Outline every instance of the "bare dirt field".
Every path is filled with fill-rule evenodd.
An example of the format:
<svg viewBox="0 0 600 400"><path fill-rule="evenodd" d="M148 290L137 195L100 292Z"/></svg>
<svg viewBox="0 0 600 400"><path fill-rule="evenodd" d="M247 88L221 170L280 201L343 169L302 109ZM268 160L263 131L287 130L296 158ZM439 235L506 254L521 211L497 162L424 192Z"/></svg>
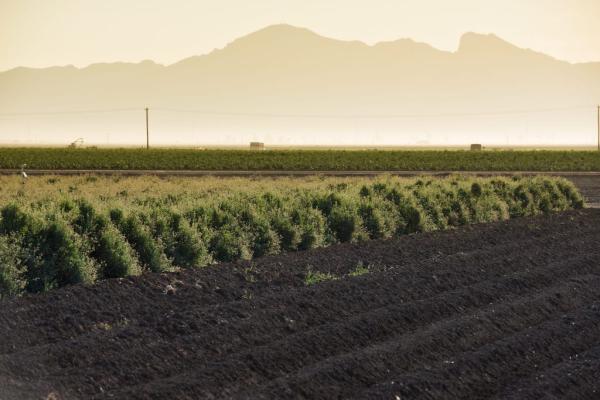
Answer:
<svg viewBox="0 0 600 400"><path fill-rule="evenodd" d="M596 399L600 397L600 211L590 209L460 228L455 230L411 235L392 240L337 245L326 248L170 274L149 274L139 277L105 281L93 286L76 286L0 303L0 386L3 399L193 399L204 398L267 399L276 398L469 399Z"/></svg>
<svg viewBox="0 0 600 400"><path fill-rule="evenodd" d="M600 176L592 175L575 175L566 178L570 180L577 186L583 196L588 207L600 208Z"/></svg>

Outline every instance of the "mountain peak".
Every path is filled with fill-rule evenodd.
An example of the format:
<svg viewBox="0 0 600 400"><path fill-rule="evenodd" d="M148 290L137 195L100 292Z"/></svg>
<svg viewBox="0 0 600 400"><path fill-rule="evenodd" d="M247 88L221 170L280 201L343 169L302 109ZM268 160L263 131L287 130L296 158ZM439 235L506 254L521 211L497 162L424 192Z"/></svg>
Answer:
<svg viewBox="0 0 600 400"><path fill-rule="evenodd" d="M275 65L275 60L283 60L287 63L291 62L299 54L303 54L308 58L318 59L316 57L326 56L331 57L339 53L341 49L350 46L368 47L364 43L333 39L322 36L308 29L286 24L277 24L268 26L232 41L220 49L216 49L208 55L191 57L173 65L179 67L184 66L189 67L201 62L207 57L211 57L221 63L234 63L231 58L239 58L251 63L260 63L269 60Z"/></svg>
<svg viewBox="0 0 600 400"><path fill-rule="evenodd" d="M494 52L499 51L514 50L519 48L493 34L483 34L472 32L468 32L463 34L460 40L458 52L483 53Z"/></svg>
<svg viewBox="0 0 600 400"><path fill-rule="evenodd" d="M306 28L283 23L279 24L269 25L249 35L264 33L262 34L288 34L307 33L311 34L316 35L315 33Z"/></svg>
<svg viewBox="0 0 600 400"><path fill-rule="evenodd" d="M286 24L277 24L275 25L271 25L249 34L235 40L232 44L251 41L260 42L285 41L303 39L324 39L323 37L308 29Z"/></svg>

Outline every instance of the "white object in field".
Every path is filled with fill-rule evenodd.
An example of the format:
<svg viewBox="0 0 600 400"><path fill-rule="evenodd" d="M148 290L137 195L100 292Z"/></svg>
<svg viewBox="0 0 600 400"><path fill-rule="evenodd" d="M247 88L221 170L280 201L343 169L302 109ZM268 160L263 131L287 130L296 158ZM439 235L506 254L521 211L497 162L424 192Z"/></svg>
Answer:
<svg viewBox="0 0 600 400"><path fill-rule="evenodd" d="M23 179L24 182L28 177L27 173L25 172L25 168L27 165L28 164L23 164L21 168L21 176Z"/></svg>

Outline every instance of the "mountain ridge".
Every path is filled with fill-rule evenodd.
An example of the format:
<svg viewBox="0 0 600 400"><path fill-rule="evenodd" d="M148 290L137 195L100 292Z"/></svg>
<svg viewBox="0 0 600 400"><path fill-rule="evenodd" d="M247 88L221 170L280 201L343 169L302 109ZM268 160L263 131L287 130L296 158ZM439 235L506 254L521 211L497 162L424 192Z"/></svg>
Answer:
<svg viewBox="0 0 600 400"><path fill-rule="evenodd" d="M0 75L9 72L22 70L33 71L41 71L59 68L83 70L100 65L112 65L117 66L146 64L150 63L165 68L175 66L187 60L205 57L224 50L231 46L250 40L260 39L264 35L302 34L313 39L324 40L334 43L356 45L366 48L374 48L402 44L408 44L425 48L437 52L447 54L456 54L462 51L469 51L464 47L470 47L473 40L483 41L496 44L500 43L513 49L517 49L528 52L543 55L554 60L574 65L600 65L600 61L592 61L575 63L560 59L548 54L528 48L520 47L505 40L493 33L482 33L470 31L463 33L459 39L458 45L455 51L450 51L439 49L425 42L418 41L408 37L381 41L371 44L358 40L344 40L331 38L319 34L307 28L286 24L274 24L240 37L231 41L221 48L216 48L209 52L190 56L169 64L160 63L150 59L141 60L136 62L118 61L109 62L105 61L94 62L85 66L78 67L71 64L39 67L18 66L4 71L0 71Z"/></svg>
<svg viewBox="0 0 600 400"><path fill-rule="evenodd" d="M492 34L464 33L455 52L448 52L411 39L401 39L369 45L359 41L345 41L323 37L307 29L276 24L237 39L222 48L203 55L189 57L167 66L148 60L137 63L97 63L81 68L71 66L40 69L17 68L0 74L0 114L52 113L65 111L144 108L178 110L206 110L193 115L170 115L159 128L190 140L205 136L199 132L214 133L214 140L221 140L224 133L236 141L246 141L247 136L256 139L268 132L283 142L288 135L306 135L315 131L316 140L323 140L330 134L378 135L386 138L388 144L397 144L399 132L436 134L468 132L502 132L506 131L574 133L595 137L595 120L586 113L563 115L534 115L490 122L470 119L386 120L357 123L353 115L432 115L492 113L505 110L527 110L565 108L585 104L593 105L600 102L600 63L572 64L532 50L518 47ZM60 134L69 126L75 135L83 129L95 138L100 130L106 138L113 130L130 132L137 122L125 123L120 115L86 119L82 129L68 118L36 122L31 118L21 121L0 119L0 140L16 132L44 132L45 137ZM251 117L255 115L312 115L304 120L279 118ZM314 115L346 115L350 120L322 122ZM248 117L225 118L222 114L237 114Z"/></svg>

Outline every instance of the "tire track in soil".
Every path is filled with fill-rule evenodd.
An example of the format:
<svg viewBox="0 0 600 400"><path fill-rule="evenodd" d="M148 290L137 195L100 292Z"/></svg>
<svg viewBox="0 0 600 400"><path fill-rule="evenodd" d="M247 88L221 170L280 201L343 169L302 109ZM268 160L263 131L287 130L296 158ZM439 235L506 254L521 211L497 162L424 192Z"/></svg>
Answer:
<svg viewBox="0 0 600 400"><path fill-rule="evenodd" d="M0 377L5 399L44 398L51 393L60 399L115 398L338 398L358 394L359 398L452 398L505 398L509 389L541 398L555 390L575 398L596 398L598 353L594 348L600 340L600 247L600 210L584 210L408 236L393 240L340 245L312 251L269 257L249 263L236 263L171 274L152 274L125 280L110 280L91 287L76 286L51 293L2 302L0 316ZM345 276L360 261L376 265L370 274L304 287L306 268ZM164 295L164 286L178 281L176 294ZM571 369L576 372L572 378L560 375Z"/></svg>

